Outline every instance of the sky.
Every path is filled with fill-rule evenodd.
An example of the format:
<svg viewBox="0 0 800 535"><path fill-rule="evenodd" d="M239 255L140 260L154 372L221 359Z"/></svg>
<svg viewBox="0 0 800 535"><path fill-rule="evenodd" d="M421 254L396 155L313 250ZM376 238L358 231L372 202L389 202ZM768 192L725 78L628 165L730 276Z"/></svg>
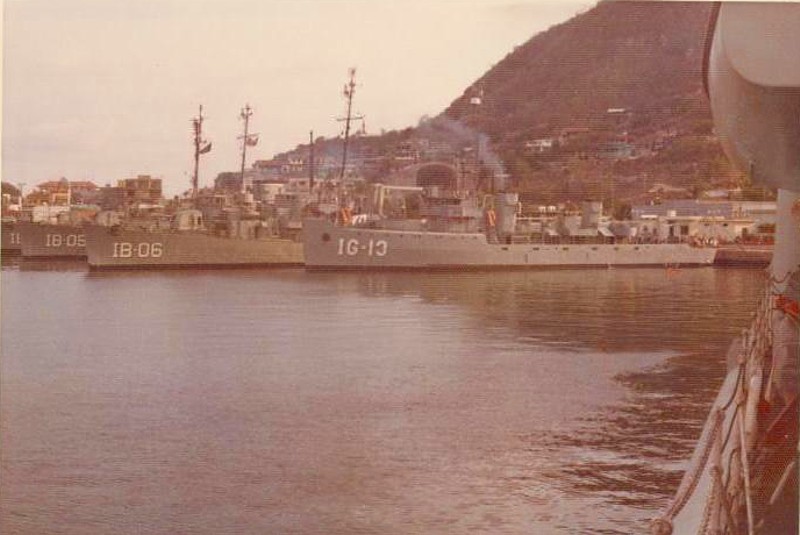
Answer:
<svg viewBox="0 0 800 535"><path fill-rule="evenodd" d="M352 66L357 69L353 111L364 116L367 134L415 126L421 117L437 115L492 66L532 36L593 7L593 0L5 0L3 14L2 180L24 186L25 193L41 182L63 177L105 185L143 174L162 178L166 195L175 195L189 189L193 162L191 120L204 105L204 137L213 143L212 151L201 158L200 186L212 185L217 172L238 170L240 163L241 108L247 103L254 109L249 131L259 133L259 144L248 150L248 165L307 142L312 129L315 136L336 137L343 125L335 120L346 112L342 89Z"/></svg>

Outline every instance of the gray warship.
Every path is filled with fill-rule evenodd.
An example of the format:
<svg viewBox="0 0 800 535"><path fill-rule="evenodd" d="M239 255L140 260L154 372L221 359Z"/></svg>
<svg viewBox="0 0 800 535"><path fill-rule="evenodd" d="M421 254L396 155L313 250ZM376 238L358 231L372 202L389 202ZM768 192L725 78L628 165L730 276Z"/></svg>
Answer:
<svg viewBox="0 0 800 535"><path fill-rule="evenodd" d="M93 225L86 228L86 248L88 264L91 270L116 269L260 267L299 267L303 265L302 243L298 240L278 235L259 218L231 218L224 227L206 225L201 210L189 209L176 213L166 227L151 223L149 227L121 224L108 226Z"/></svg>
<svg viewBox="0 0 800 535"><path fill-rule="evenodd" d="M151 217L137 220L105 214L93 225L86 228L86 251L89 268L93 270L124 269L210 268L257 267L298 267L303 265L303 247L300 240L299 225L293 225L291 220L296 217L296 210L281 215L277 210L264 210L256 206L251 193L244 191L235 196L212 195L205 201L198 191L198 169L200 156L210 150L210 143L202 138L202 105L198 116L193 120L194 134L194 166L191 207L181 209L167 218ZM253 134L248 133L248 122L253 110L247 105L240 114L244 122L244 135L240 137L242 144L242 178L244 173L247 146L252 144Z"/></svg>
<svg viewBox="0 0 800 535"><path fill-rule="evenodd" d="M778 189L777 224L774 251L763 295L751 325L732 344L727 356L728 371L675 496L651 525L652 535L686 535L699 533L788 535L798 533L798 356L800 352L800 183L800 69L796 54L800 47L800 4L721 3L713 9L707 39L704 80L716 127L728 158L748 172L755 182Z"/></svg>
<svg viewBox="0 0 800 535"><path fill-rule="evenodd" d="M3 255L14 256L21 254L21 238L17 221L12 218L7 218L3 217L0 227L2 234L0 237L0 251Z"/></svg>
<svg viewBox="0 0 800 535"><path fill-rule="evenodd" d="M672 243L650 240L633 243L615 239L608 229L599 225L602 203L586 203L579 228L574 230L569 239L562 239L541 220L518 218L521 206L517 194L504 192L480 195L458 187L458 180L454 183L408 187L371 184L365 213L353 216L346 192L336 198L341 209L322 217L307 218L303 223L305 265L308 270L319 270L508 269L523 269L555 267L672 266L708 266L714 262L715 249L696 247L677 239ZM343 184L355 82L355 69L350 69L350 82L345 87L344 95L347 101L343 157L339 179ZM407 207L410 202L419 205L418 213L411 214ZM665 229L671 237L675 235L676 228ZM416 195L415 200L409 202L408 195Z"/></svg>
<svg viewBox="0 0 800 535"><path fill-rule="evenodd" d="M20 250L23 258L36 259L86 259L86 247L85 226L81 224L65 223L37 223L26 221L16 223L15 228L20 245Z"/></svg>
<svg viewBox="0 0 800 535"><path fill-rule="evenodd" d="M674 235L675 228L667 232L674 237L668 241L617 239L607 227L599 225L602 207L600 202L585 202L579 225L566 237L543 218L524 218L519 216L520 205L516 193L498 193L481 197L442 193L421 188L421 206L416 218L394 218L385 216L383 209L390 188L378 185L374 213L351 217L345 209L338 218L309 218L304 221L306 269L317 270L371 269L431 269L454 270L477 269L598 268L629 266L657 266L661 267L706 266L714 264L715 248L697 246Z"/></svg>

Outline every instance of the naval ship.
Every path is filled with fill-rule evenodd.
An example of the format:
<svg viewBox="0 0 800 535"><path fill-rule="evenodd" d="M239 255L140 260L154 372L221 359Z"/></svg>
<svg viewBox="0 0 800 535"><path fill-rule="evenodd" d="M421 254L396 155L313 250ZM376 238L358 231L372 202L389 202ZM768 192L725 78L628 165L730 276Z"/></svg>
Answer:
<svg viewBox="0 0 800 535"><path fill-rule="evenodd" d="M20 244L20 248L23 259L41 260L76 259L81 260L86 258L86 248L85 227L93 221L99 210L98 206L74 204L57 208L64 209L55 214L48 212L44 215L40 214L41 220L29 221L18 221L15 225L15 230L18 234L17 238Z"/></svg>
<svg viewBox="0 0 800 535"><path fill-rule="evenodd" d="M387 269L411 270L416 269L525 269L547 267L680 266L708 266L714 262L715 249L696 247L684 242L667 243L662 240L642 240L639 244L615 239L608 229L597 224L602 211L602 203L587 203L580 229L567 239L549 235L542 221L523 221L518 217L520 206L516 193L496 193L480 196L458 190L457 184L430 184L426 187L403 187L372 184L367 213L354 216L344 194L339 200L342 209L322 217L307 218L303 223L305 265L308 270ZM344 92L347 103L343 157L339 181L343 183L353 95L355 70L351 68L349 81ZM406 209L400 214L392 213L392 202L397 209L396 193L417 195L416 201L420 206L418 217L410 217ZM405 199L401 197L400 204L405 207Z"/></svg>
<svg viewBox="0 0 800 535"><path fill-rule="evenodd" d="M800 44L800 4L721 3L714 7L709 25L704 66L704 80L717 132L728 157L760 184L778 189L777 222L774 251L763 295L751 325L732 343L728 356L728 372L710 412L687 469L672 501L651 524L652 535L689 535L710 533L726 535L794 535L798 533L798 391L800 344L800 123L800 63L796 60Z"/></svg>
<svg viewBox="0 0 800 535"><path fill-rule="evenodd" d="M0 251L2 255L15 256L21 254L21 238L17 221L12 218L6 218L4 217L0 226L2 233L0 237Z"/></svg>
<svg viewBox="0 0 800 535"><path fill-rule="evenodd" d="M238 213L236 218L229 218L226 225L213 224L206 226L201 210L188 209L176 213L166 227L157 226L143 227L125 223L111 226L93 225L86 228L86 247L88 264L91 270L114 269L260 267L303 266L302 244L297 237L289 238L274 233L274 229L257 217L243 218Z"/></svg>
<svg viewBox="0 0 800 535"><path fill-rule="evenodd" d="M4 217L2 223L2 253L12 255L20 255L24 258L46 260L69 259L86 259L84 225L91 223L100 208L94 205L72 204L69 194L67 205L47 205L26 209L21 218L11 217Z"/></svg>
<svg viewBox="0 0 800 535"><path fill-rule="evenodd" d="M440 269L444 270L489 269L577 268L631 266L710 266L714 261L716 249L701 247L674 237L668 241L617 239L606 226L598 225L603 205L598 202L585 202L580 227L563 236L544 222L519 217L520 204L516 193L497 193L479 198L422 189L419 218L390 218L381 211L386 203L384 192L393 188L378 185L376 214L351 216L345 208L337 218L309 218L304 221L304 245L306 268L314 270L377 269Z"/></svg>
<svg viewBox="0 0 800 535"><path fill-rule="evenodd" d="M65 223L37 223L27 221L16 223L15 230L19 241L22 258L39 259L86 259L86 244L85 229L84 225Z"/></svg>
<svg viewBox="0 0 800 535"><path fill-rule="evenodd" d="M198 190L198 172L200 156L210 151L211 144L202 138L202 105L198 115L193 121L194 137L194 171L192 179L192 207L180 210L167 221L156 218L139 220L119 219L109 214L96 224L86 228L86 250L89 267L93 270L114 269L177 268L269 267L303 266L303 253L299 225L291 225L292 213L280 215L276 209L267 214L256 207L252 194L244 190L235 196L235 204L229 205L230 196L214 195L205 204ZM248 105L240 111L244 124L244 135L240 137L242 144L242 188L244 188L244 175L247 147L255 145L256 135L248 132L248 125L252 110Z"/></svg>

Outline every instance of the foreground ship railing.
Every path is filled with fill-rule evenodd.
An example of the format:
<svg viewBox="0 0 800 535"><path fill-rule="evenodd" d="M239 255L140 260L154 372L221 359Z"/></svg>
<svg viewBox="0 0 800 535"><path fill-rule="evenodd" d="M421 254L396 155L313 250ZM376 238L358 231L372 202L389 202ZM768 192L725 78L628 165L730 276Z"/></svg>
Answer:
<svg viewBox="0 0 800 535"><path fill-rule="evenodd" d="M782 533L796 525L796 505L792 514L792 502L796 502L797 386L798 304L794 297L800 292L800 277L796 271L780 279L771 278L751 324L733 344L729 356L731 368L711 411L687 471L672 501L659 518L653 520L651 534L662 535L675 533L722 534Z"/></svg>

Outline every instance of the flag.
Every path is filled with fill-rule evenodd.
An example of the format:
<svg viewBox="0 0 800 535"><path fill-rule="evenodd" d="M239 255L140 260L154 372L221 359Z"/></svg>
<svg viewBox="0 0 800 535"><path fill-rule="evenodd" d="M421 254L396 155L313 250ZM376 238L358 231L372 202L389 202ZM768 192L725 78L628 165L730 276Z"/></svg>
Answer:
<svg viewBox="0 0 800 535"><path fill-rule="evenodd" d="M199 149L198 154L205 154L211 151L212 146L211 142L207 142L206 144Z"/></svg>
<svg viewBox="0 0 800 535"><path fill-rule="evenodd" d="M246 138L246 145L249 146L253 146L257 145L258 141L258 139L257 135L251 135Z"/></svg>

